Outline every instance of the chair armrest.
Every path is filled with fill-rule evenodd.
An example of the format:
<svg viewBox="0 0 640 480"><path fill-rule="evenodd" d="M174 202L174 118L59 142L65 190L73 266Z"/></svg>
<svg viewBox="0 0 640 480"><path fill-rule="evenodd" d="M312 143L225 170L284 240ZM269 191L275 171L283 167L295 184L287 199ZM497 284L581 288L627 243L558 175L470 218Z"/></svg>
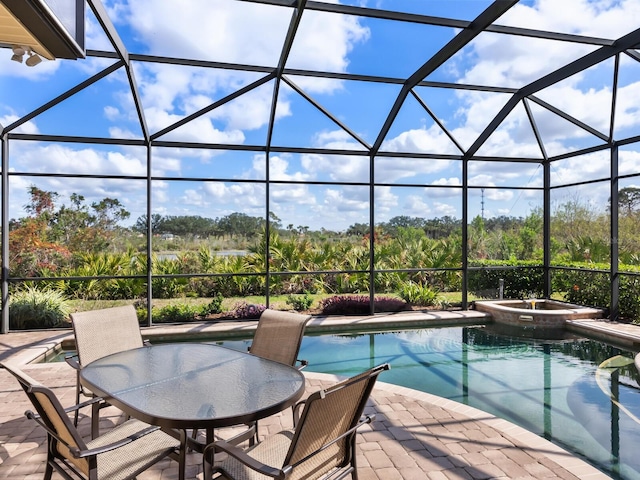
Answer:
<svg viewBox="0 0 640 480"><path fill-rule="evenodd" d="M133 442L143 437L160 429L160 426L148 426L148 427L124 438L118 441L92 449L80 450L74 447L69 448L72 455L77 458L81 458L88 457L107 452L108 451L116 449Z"/></svg>
<svg viewBox="0 0 640 480"><path fill-rule="evenodd" d="M64 410L65 413L70 413L95 403L98 403L106 401L101 397L93 397L88 400L73 406L67 407ZM40 415L30 410L26 410L25 414L28 418L36 420L40 423Z"/></svg>
<svg viewBox="0 0 640 480"><path fill-rule="evenodd" d="M203 452L203 459L212 458L211 453L211 449L214 452L224 452L245 465L249 468L262 474L280 480L285 479L291 469L284 470L261 463L254 458L250 456L241 448L224 441L216 441L206 446Z"/></svg>
<svg viewBox="0 0 640 480"><path fill-rule="evenodd" d="M332 445L345 438L355 433L359 428L368 423L371 423L375 418L375 414L363 416L355 426L327 443L324 444L320 447L294 464L290 465L291 470L292 469L301 464L307 461L311 458L320 453Z"/></svg>
<svg viewBox="0 0 640 480"><path fill-rule="evenodd" d="M72 355L65 356L64 359L66 362L68 364L73 368L76 370L80 370L81 368L79 361L79 359L78 354L70 354Z"/></svg>
<svg viewBox="0 0 640 480"><path fill-rule="evenodd" d="M302 400L298 402L292 407L293 417L293 423L295 427L297 425L301 415L301 412L303 408L306 403L306 400Z"/></svg>
<svg viewBox="0 0 640 480"><path fill-rule="evenodd" d="M149 426L131 435L129 435L122 439L93 449L80 450L75 446L70 445L54 431L48 427L46 423L42 421L41 417L30 410L26 410L25 414L28 418L35 421L46 430L46 432L58 442L66 446L75 458L83 458L103 453L121 447L160 429L160 426Z"/></svg>
<svg viewBox="0 0 640 480"><path fill-rule="evenodd" d="M90 399L75 405L66 408L63 410L67 413L75 411L87 406L97 403L105 402L104 398L95 396Z"/></svg>
<svg viewBox="0 0 640 480"><path fill-rule="evenodd" d="M247 429L242 432L224 440L227 443L234 446L239 444L245 441L250 439L256 435L256 422L251 424L246 424Z"/></svg>

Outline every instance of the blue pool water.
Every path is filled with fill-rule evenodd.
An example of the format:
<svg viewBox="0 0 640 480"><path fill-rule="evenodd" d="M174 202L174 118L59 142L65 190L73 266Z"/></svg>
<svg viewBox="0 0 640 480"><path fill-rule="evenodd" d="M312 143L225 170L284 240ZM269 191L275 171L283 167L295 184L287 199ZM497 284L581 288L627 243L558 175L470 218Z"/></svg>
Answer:
<svg viewBox="0 0 640 480"><path fill-rule="evenodd" d="M640 479L640 455L636 452L640 441L640 392L637 372L632 362L634 354L599 342L582 338L565 338L546 340L519 338L490 331L488 327L452 327L350 335L305 336L299 357L310 361L307 370L349 376L379 363L388 362L393 366L379 380L434 394L466 404L506 419L544 437L583 458L614 478L627 479ZM610 369L597 368L601 363L618 355L622 355ZM224 342L227 346L245 349L250 342Z"/></svg>

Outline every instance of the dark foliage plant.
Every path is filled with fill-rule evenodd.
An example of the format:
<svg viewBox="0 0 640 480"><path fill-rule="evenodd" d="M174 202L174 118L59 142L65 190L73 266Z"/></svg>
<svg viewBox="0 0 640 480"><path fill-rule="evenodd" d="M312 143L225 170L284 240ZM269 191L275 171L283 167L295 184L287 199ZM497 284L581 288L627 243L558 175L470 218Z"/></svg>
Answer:
<svg viewBox="0 0 640 480"><path fill-rule="evenodd" d="M323 314L328 315L366 315L370 313L369 300L369 296L361 295L347 295L345 296L333 296L322 300L319 305ZM406 309L407 305L405 301L397 298L389 297L374 297L374 310L378 312L387 312L400 311Z"/></svg>
<svg viewBox="0 0 640 480"><path fill-rule="evenodd" d="M238 319L258 319L262 313L266 308L266 306L259 304L249 304L245 302L241 302L236 305L233 310L231 314L233 318Z"/></svg>

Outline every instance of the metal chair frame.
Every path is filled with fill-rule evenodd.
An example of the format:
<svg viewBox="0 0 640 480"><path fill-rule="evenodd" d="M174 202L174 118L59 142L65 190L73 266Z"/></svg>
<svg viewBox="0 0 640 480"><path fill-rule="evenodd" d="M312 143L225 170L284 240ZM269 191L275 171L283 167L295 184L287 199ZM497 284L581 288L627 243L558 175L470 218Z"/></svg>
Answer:
<svg viewBox="0 0 640 480"><path fill-rule="evenodd" d="M309 364L306 360L298 358L300 348L307 323L311 320L312 316L293 312L265 309L261 315L253 337L252 343L248 350L252 355L293 366L301 370ZM247 425L248 429L226 440L236 445L248 439L251 446L258 440L258 422L254 423ZM192 439L197 439L198 431L194 430L192 434Z"/></svg>
<svg viewBox="0 0 640 480"><path fill-rule="evenodd" d="M107 432L103 436L85 443L68 415L79 409L103 401L99 396L68 408L63 408L53 391L32 379L15 366L5 363L0 364L18 380L37 412L26 410L25 415L39 424L47 433L47 456L44 480L50 480L54 470L66 480L75 480L74 476L83 480L100 480L105 477L111 480L126 480L135 478L140 473L167 456L178 460L180 472L184 472L185 464L185 452L180 447L179 437L163 432L158 426L152 426L137 420L128 420Z"/></svg>
<svg viewBox="0 0 640 480"><path fill-rule="evenodd" d="M363 416L364 409L379 374L390 368L389 364L382 364L324 390L317 391L296 405L295 413L302 409L301 416L295 415L296 423L293 431L283 431L269 437L262 442L246 450L224 441L213 442L206 447L203 454L204 479L221 478L232 480L251 480L262 475L280 480L310 480L319 478L337 480L351 475L353 480L357 480L357 471L355 447L357 430L375 419L373 414ZM208 464L214 453L225 452L228 456L225 460L212 466Z"/></svg>
<svg viewBox="0 0 640 480"><path fill-rule="evenodd" d="M65 357L65 361L76 370L76 404L80 404L80 396L93 397L93 393L83 388L80 382L80 372L82 366L102 357L125 350L142 347L146 343L142 337L134 305L126 305L117 307L73 313L70 315L74 332L76 348L76 354ZM95 438L99 433L99 410L110 405L105 402L92 403L92 434ZM75 410L74 415L74 426L78 425L79 410Z"/></svg>

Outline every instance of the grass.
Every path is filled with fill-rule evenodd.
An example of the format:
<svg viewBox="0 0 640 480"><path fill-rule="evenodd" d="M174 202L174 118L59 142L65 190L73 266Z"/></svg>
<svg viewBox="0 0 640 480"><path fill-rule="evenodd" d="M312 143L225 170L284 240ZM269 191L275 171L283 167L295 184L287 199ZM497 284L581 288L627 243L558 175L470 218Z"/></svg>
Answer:
<svg viewBox="0 0 640 480"><path fill-rule="evenodd" d="M86 311L130 304L131 300L70 300L71 311ZM163 299L153 299L153 306L159 308L178 303L189 305L197 306L209 303L212 299L202 297L198 298L182 297L183 298ZM259 304L266 305L266 298L263 296L248 296L246 297L237 297L225 298L222 304L223 311L231 311L238 303ZM287 302L288 295L276 295L270 297L270 308L281 310L291 310L292 308ZM445 292L438 295L450 305L457 306L461 305L462 296L461 292ZM314 310L319 308L319 304L323 299L334 296L334 294L312 294L313 302L309 310ZM468 298L469 302L480 299L469 293ZM390 294L379 294L385 296L396 297L396 295Z"/></svg>

